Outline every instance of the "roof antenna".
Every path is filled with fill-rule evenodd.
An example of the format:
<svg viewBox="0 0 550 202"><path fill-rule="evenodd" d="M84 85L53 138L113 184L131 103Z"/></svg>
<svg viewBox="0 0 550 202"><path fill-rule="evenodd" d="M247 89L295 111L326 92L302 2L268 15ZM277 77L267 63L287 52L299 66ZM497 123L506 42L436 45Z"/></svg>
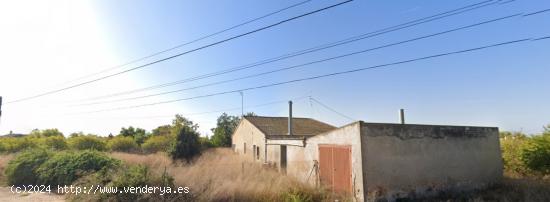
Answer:
<svg viewBox="0 0 550 202"><path fill-rule="evenodd" d="M241 96L241 116L244 117L244 93L241 91L239 91L239 92Z"/></svg>

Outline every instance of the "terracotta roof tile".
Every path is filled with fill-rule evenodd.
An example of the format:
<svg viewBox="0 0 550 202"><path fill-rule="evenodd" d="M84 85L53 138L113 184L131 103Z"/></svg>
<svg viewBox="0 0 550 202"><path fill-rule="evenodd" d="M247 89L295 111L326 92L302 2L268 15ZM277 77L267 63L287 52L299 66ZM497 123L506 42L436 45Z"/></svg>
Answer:
<svg viewBox="0 0 550 202"><path fill-rule="evenodd" d="M273 117L251 116L245 116L245 119L252 123L254 125L266 135L268 136L275 135L288 135L288 117ZM293 118L293 135L302 136L310 136L315 135L335 129L336 127L313 119L307 118Z"/></svg>

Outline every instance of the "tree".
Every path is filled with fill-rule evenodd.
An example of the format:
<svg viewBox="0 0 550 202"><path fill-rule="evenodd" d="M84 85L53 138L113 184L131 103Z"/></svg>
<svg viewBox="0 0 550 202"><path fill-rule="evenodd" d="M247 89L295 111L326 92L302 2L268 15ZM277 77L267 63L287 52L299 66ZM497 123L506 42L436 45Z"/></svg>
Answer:
<svg viewBox="0 0 550 202"><path fill-rule="evenodd" d="M55 129L46 129L42 130L34 129L31 131L30 136L37 137L46 137L59 136L63 136L63 133L58 130L59 129L53 128Z"/></svg>
<svg viewBox="0 0 550 202"><path fill-rule="evenodd" d="M251 117L256 116L258 115L253 112L247 112L247 114L246 112L244 116L250 116Z"/></svg>
<svg viewBox="0 0 550 202"><path fill-rule="evenodd" d="M147 136L147 134L146 130L139 128L135 128L131 126L127 127L129 128L121 128L119 135L126 137L132 137L137 144L140 145L144 142Z"/></svg>
<svg viewBox="0 0 550 202"><path fill-rule="evenodd" d="M236 116L232 116L228 115L224 112L223 114L219 116L217 120L217 124L216 128L211 129L214 134L212 137L211 142L212 140L212 145L216 147L230 147L232 143L232 135L237 126L240 121L240 118Z"/></svg>
<svg viewBox="0 0 550 202"><path fill-rule="evenodd" d="M80 132L75 132L70 134L69 137L71 138L80 136L84 136L84 134L81 130Z"/></svg>
<svg viewBox="0 0 550 202"><path fill-rule="evenodd" d="M180 132L182 128L188 127L194 131L195 131L198 129L198 125L187 119L181 115L177 114L176 114L174 119L172 122L171 134L176 135L178 135Z"/></svg>
<svg viewBox="0 0 550 202"><path fill-rule="evenodd" d="M179 115L176 115L176 119L174 119L173 124L173 130L178 127L179 131L176 137L176 141L172 148L171 148L169 153L174 160L179 159L183 159L189 162L196 156L200 154L201 150L200 149L199 134L196 130L199 126L185 118Z"/></svg>

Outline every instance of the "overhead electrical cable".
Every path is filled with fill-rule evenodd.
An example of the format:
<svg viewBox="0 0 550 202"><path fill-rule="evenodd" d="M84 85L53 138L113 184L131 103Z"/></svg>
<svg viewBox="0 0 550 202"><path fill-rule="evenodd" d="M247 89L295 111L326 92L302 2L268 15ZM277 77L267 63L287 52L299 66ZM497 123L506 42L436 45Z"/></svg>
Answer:
<svg viewBox="0 0 550 202"><path fill-rule="evenodd" d="M196 86L163 92L127 98L112 100L95 102L73 105L74 106L84 106L118 102L139 99L163 95L175 93L195 89L211 86L232 82L241 80L260 76L302 67L333 60L373 51L394 46L416 41L433 37L457 31L475 27L508 19L520 16L523 14L519 13L481 22L448 30L436 33L414 38L398 42L388 44L353 52L318 60L305 63L277 69L259 73L237 78L214 82Z"/></svg>
<svg viewBox="0 0 550 202"><path fill-rule="evenodd" d="M82 113L93 113L109 111L122 110L143 107L176 102L195 99L240 92L241 91L247 91L265 88L304 81L317 79L339 75L346 74L368 70L375 69L403 64L424 60L436 58L464 53L477 51L491 48L531 41L533 42L542 40L546 39L550 39L550 36L544 36L546 37L534 38L527 38L510 41L478 47L451 52L444 53L433 55L412 59L372 66L337 72L315 76L297 79L274 83L251 87L236 90L226 91L215 93L197 96L165 101L122 107L93 111Z"/></svg>
<svg viewBox="0 0 550 202"><path fill-rule="evenodd" d="M244 106L244 109L250 109L262 107L269 106L277 104L282 104L282 103L286 104L289 100L295 102L308 98L310 98L310 96L300 96L302 97L289 98L291 99L273 101L259 104L253 105ZM228 108L215 110L201 112L189 113L177 113L184 116L191 116L208 114L219 113L224 112L241 110L243 107L239 106L239 107ZM158 116L153 116L133 117L126 117L129 118L145 118L143 119L152 118L159 118L172 117L175 115L160 115Z"/></svg>
<svg viewBox="0 0 550 202"><path fill-rule="evenodd" d="M5 103L7 104L14 103L28 100L56 93L88 84L92 83L109 78L122 74L137 70L155 64L176 58L187 54L220 44L239 38L258 32L298 19L307 16L327 10L353 1L355 0L347 0L342 2L325 7L312 11L290 18L286 19L270 25L266 26L247 32L240 34L212 43L180 53L167 57L160 59L141 65L125 70L112 74L111 74L94 79L66 87L50 91L32 96L28 97L22 98Z"/></svg>
<svg viewBox="0 0 550 202"><path fill-rule="evenodd" d="M155 52L151 54L129 61L125 63L108 68L95 73L76 78L70 81L66 82L67 83L74 81L79 80L107 72L116 69L147 59L151 58L170 51L201 41L226 32L237 28L271 16L293 8L304 4L313 1L311 0L305 0L277 10L255 18L249 20L232 26L218 31L210 34L205 35L187 42L182 43L160 51Z"/></svg>
<svg viewBox="0 0 550 202"><path fill-rule="evenodd" d="M310 97L311 100L317 103L323 107L347 119L351 121L357 121L358 119L353 118L342 113L337 111L334 109L324 104L316 99L312 97Z"/></svg>
<svg viewBox="0 0 550 202"><path fill-rule="evenodd" d="M266 64L315 52L342 45L377 36L388 33L415 26L436 20L441 19L463 13L495 4L500 1L491 0L490 0L470 5L448 11L434 15L418 19L379 30L351 37L341 40L290 53L244 65L239 66L219 71L175 81L127 91L120 92L99 96L83 99L77 101L95 100L124 95L160 88L179 84L197 80L211 77L251 68Z"/></svg>

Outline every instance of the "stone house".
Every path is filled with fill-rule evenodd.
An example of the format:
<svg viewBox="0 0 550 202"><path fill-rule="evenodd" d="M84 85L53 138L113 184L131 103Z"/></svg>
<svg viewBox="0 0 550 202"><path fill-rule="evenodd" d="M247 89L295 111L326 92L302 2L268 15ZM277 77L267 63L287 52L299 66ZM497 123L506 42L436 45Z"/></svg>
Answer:
<svg viewBox="0 0 550 202"><path fill-rule="evenodd" d="M434 194L441 190L455 189L468 190L484 187L501 179L503 167L499 144L498 128L488 127L454 126L378 123L355 122L338 128L322 122L307 118L295 118L289 117L243 117L232 137L234 151L260 163L275 165L279 170L304 182L326 187L334 191L348 194L357 201L372 201L380 199L394 200L407 197Z"/></svg>

